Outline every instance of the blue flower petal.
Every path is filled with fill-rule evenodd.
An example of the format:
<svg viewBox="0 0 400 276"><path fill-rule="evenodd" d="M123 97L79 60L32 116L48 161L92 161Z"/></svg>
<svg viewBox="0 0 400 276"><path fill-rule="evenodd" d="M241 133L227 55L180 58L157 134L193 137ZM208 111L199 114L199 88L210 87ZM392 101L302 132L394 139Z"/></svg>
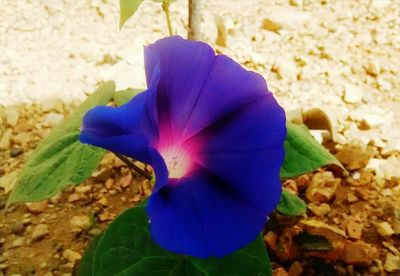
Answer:
<svg viewBox="0 0 400 276"><path fill-rule="evenodd" d="M147 211L150 217L150 230L155 241L168 250L180 254L185 254L201 258L213 256L221 257L231 253L253 241L259 234L267 220L266 214L244 200L242 196L230 189L230 184L223 181L203 168L199 167L194 175L174 181L150 197L147 207Z"/></svg>
<svg viewBox="0 0 400 276"><path fill-rule="evenodd" d="M186 124L189 117L206 81L214 63L215 55L213 49L205 43L185 40L178 36L172 36L158 41L151 45L145 47L145 60L147 83L151 86L155 75L159 69L160 79L158 86L158 99L159 125L162 133L168 133L171 139L175 139L182 134L182 130Z"/></svg>
<svg viewBox="0 0 400 276"><path fill-rule="evenodd" d="M186 126L185 132L192 135L220 119L248 105L257 99L265 95L268 91L267 84L261 75L244 69L230 58L223 55L217 55L212 68L197 100L190 117Z"/></svg>
<svg viewBox="0 0 400 276"><path fill-rule="evenodd" d="M271 94L267 94L255 101L244 109L222 121L216 122L219 131L215 131L215 127L210 127L199 134L205 144L200 155L203 166L231 185L231 187L266 214L272 213L279 201L281 192L280 169L284 160L284 152L283 143L286 137L285 116L284 110L280 107Z"/></svg>
<svg viewBox="0 0 400 276"><path fill-rule="evenodd" d="M283 144L286 133L284 112L269 92L265 80L258 74L247 71L228 57L221 55L216 56L211 48L205 43L184 40L179 37L168 37L145 48L146 79L150 88L121 108L98 107L86 115L81 136L82 141L132 157L152 165L155 170L157 181L148 203L147 211L150 219L152 237L163 247L174 252L199 257L224 256L246 245L256 238L262 229L268 215L276 206L279 201L281 190L279 175L284 155ZM167 164L174 173L168 178Z"/></svg>
<svg viewBox="0 0 400 276"><path fill-rule="evenodd" d="M190 139L186 143L202 143L202 149L197 161L197 168L194 176L176 182L170 180L169 184L151 196L148 206L148 211L151 221L152 236L161 245L171 251L201 257L215 256L220 257L230 253L253 241L262 230L268 216L274 209L279 201L281 193L281 186L279 173L284 157L283 142L286 136L285 119L284 111L277 103L270 93L264 95L246 106L222 118Z"/></svg>
<svg viewBox="0 0 400 276"><path fill-rule="evenodd" d="M167 183L168 173L167 168L164 161L155 147L158 141L159 136L156 118L156 109L154 108L156 96L156 87L152 87L136 96L128 103L119 107L100 106L91 110L85 115L80 136L80 142L89 144L104 148L113 152L122 154L136 159L142 162L149 164L154 168L157 180L157 185L156 190Z"/></svg>

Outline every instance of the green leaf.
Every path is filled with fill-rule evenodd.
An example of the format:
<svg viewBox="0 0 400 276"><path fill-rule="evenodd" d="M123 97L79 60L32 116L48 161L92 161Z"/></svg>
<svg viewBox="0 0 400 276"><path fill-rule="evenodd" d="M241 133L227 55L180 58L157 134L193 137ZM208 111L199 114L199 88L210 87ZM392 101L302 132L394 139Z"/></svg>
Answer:
<svg viewBox="0 0 400 276"><path fill-rule="evenodd" d="M91 276L93 275L92 270L93 259L94 253L101 238L102 238L103 234L99 234L93 238L89 245L86 249L84 253L81 261L79 266L78 275Z"/></svg>
<svg viewBox="0 0 400 276"><path fill-rule="evenodd" d="M298 216L302 215L306 213L306 205L304 201L302 199L295 195L289 192L285 189L283 189L280 201L277 207L277 210L281 213L287 216Z"/></svg>
<svg viewBox="0 0 400 276"><path fill-rule="evenodd" d="M113 99L118 106L122 105L126 103L130 100L135 96L144 90L145 89L139 89L127 88L127 89L115 92Z"/></svg>
<svg viewBox="0 0 400 276"><path fill-rule="evenodd" d="M115 86L114 82L106 82L99 87L91 96L79 106L75 112L56 127L52 131L39 145L32 153L29 157L23 169L20 173L16 184L12 191L7 204L22 202L39 201L50 197L58 193L66 186L80 183L90 176L101 160L105 152L103 149L83 144L79 140L80 129L83 117L89 109L99 105L106 105L112 97L115 90Z"/></svg>
<svg viewBox="0 0 400 276"><path fill-rule="evenodd" d="M272 271L267 252L263 241L261 237L246 247L230 255L223 258L215 258L201 259L174 254L167 251L162 248L152 240L149 231L148 219L146 215L144 203L134 208L128 209L112 222L98 243L92 259L90 253L84 255L83 262L87 268L87 262L92 261L92 274L78 274L82 275L165 275L176 276L187 275L189 276L198 275L272 275Z"/></svg>
<svg viewBox="0 0 400 276"><path fill-rule="evenodd" d="M134 14L137 10L139 6L142 2L144 0L120 0L120 21L119 28L121 29L128 19L134 15Z"/></svg>
<svg viewBox="0 0 400 276"><path fill-rule="evenodd" d="M285 159L280 174L281 178L291 178L313 171L318 168L329 164L333 164L343 168L339 161L327 150L312 137L307 127L300 125L296 125L291 123L287 123L287 137L284 143L285 153Z"/></svg>

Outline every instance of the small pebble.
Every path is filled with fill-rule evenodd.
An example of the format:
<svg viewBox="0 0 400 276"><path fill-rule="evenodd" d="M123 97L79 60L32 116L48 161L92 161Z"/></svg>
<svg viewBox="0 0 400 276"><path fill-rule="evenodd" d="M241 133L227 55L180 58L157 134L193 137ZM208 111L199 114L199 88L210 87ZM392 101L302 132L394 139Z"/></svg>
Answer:
<svg viewBox="0 0 400 276"><path fill-rule="evenodd" d="M9 248L15 248L20 247L24 245L25 238L24 237L20 237L16 239L11 243L11 244Z"/></svg>
<svg viewBox="0 0 400 276"><path fill-rule="evenodd" d="M48 201L46 200L44 200L44 201L28 203L25 204L30 213L37 214L42 213L46 209L48 205Z"/></svg>
<svg viewBox="0 0 400 276"><path fill-rule="evenodd" d="M11 226L11 232L16 235L20 235L24 233L25 229L25 225L24 225L23 221L16 221L18 222L14 222Z"/></svg>
<svg viewBox="0 0 400 276"><path fill-rule="evenodd" d="M89 216L75 216L70 220L70 224L75 232L79 232L83 230L88 230L90 226L90 220Z"/></svg>
<svg viewBox="0 0 400 276"><path fill-rule="evenodd" d="M31 235L32 241L37 241L43 239L49 233L48 226L44 224L38 224L34 229Z"/></svg>
<svg viewBox="0 0 400 276"><path fill-rule="evenodd" d="M10 157L16 157L23 153L23 150L20 148L16 147L12 147L10 150Z"/></svg>
<svg viewBox="0 0 400 276"><path fill-rule="evenodd" d="M81 254L79 254L79 253L69 249L66 249L63 254L63 257L68 260L71 264L75 265L76 261L81 259Z"/></svg>
<svg viewBox="0 0 400 276"><path fill-rule="evenodd" d="M90 229L88 233L90 233L88 234L92 236L96 236L100 234L101 234L102 230L101 232L101 229L97 228L93 228L91 229Z"/></svg>

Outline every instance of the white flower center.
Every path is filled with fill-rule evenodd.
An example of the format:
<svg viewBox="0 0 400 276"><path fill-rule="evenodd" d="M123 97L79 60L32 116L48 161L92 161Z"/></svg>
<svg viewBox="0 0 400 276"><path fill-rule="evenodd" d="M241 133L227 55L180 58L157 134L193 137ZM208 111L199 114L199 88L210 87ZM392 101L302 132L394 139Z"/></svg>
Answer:
<svg viewBox="0 0 400 276"><path fill-rule="evenodd" d="M191 165L191 161L188 153L182 148L178 145L171 145L160 150L160 153L164 160L168 168L169 178L175 178L177 179L183 177L188 171Z"/></svg>

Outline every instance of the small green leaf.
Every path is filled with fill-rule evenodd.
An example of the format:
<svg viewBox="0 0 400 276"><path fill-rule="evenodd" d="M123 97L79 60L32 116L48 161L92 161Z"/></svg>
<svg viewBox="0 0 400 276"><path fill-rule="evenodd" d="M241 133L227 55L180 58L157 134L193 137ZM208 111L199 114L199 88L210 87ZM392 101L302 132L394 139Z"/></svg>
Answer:
<svg viewBox="0 0 400 276"><path fill-rule="evenodd" d="M127 88L127 89L115 92L113 99L117 105L118 106L122 105L126 103L130 100L135 96L144 90L145 89L139 89Z"/></svg>
<svg viewBox="0 0 400 276"><path fill-rule="evenodd" d="M142 2L144 0L120 0L120 21L119 28L121 29L128 19L132 17L137 10L139 6Z"/></svg>
<svg viewBox="0 0 400 276"><path fill-rule="evenodd" d="M103 84L85 101L79 107L70 117L66 119L49 134L32 153L27 160L26 165L20 173L16 184L12 191L7 204L22 202L39 201L50 197L58 193L66 186L80 183L90 176L93 171L94 171L104 155L105 151L102 149L80 143L79 139L80 129L83 117L89 109L99 105L106 105L112 97L115 90L115 83L110 81Z"/></svg>
<svg viewBox="0 0 400 276"><path fill-rule="evenodd" d="M280 177L284 179L295 177L313 171L318 168L329 164L333 164L343 168L339 161L327 150L313 138L306 127L302 125L296 125L291 123L287 123L287 137L284 143L285 153L285 158L283 166L282 165Z"/></svg>
<svg viewBox="0 0 400 276"><path fill-rule="evenodd" d="M287 216L298 216L302 215L306 213L306 205L304 201L300 198L284 189L283 189L280 201L277 207L277 210L281 213Z"/></svg>
<svg viewBox="0 0 400 276"><path fill-rule="evenodd" d="M84 255L82 261L87 268L87 262L92 262L92 274L86 274L80 273L79 275L167 275L173 276L214 275L272 275L272 270L263 240L259 237L249 245L224 258L215 258L201 259L174 254L165 250L153 241L150 235L149 230L148 219L145 210L145 204L127 210L118 217L111 223L101 239L98 243L93 256L89 253Z"/></svg>

